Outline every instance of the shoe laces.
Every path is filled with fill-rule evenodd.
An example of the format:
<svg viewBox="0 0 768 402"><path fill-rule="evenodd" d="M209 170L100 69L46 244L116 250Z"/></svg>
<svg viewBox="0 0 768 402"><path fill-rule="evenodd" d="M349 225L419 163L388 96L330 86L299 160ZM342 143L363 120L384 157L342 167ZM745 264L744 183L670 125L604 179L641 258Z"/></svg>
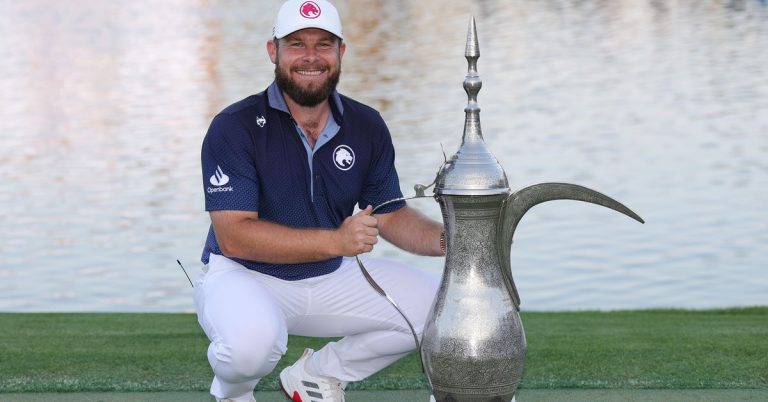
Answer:
<svg viewBox="0 0 768 402"><path fill-rule="evenodd" d="M322 381L320 385L323 398L333 402L345 402L345 393L341 383L337 380L333 379L329 379L326 381Z"/></svg>
<svg viewBox="0 0 768 402"><path fill-rule="evenodd" d="M334 401L343 402L345 401L345 394L340 382L335 382L331 384L330 385L330 390L329 395L332 399L330 400Z"/></svg>

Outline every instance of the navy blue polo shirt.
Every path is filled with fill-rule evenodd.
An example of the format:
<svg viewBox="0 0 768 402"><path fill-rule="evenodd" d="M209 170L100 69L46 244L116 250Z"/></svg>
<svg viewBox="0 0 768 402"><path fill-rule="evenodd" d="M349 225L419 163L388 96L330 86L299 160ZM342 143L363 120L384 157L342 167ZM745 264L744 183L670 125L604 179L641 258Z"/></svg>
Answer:
<svg viewBox="0 0 768 402"><path fill-rule="evenodd" d="M333 91L330 102L332 114L313 149L290 114L279 88L274 81L266 91L248 97L226 108L214 118L203 142L201 157L206 211L233 210L259 212L259 218L290 227L336 229L354 210L355 205L362 209L369 205L375 206L392 199L402 197L394 164L395 154L388 129L378 111ZM234 258L245 267L286 280L296 280L328 274L339 268L341 257L317 262L294 264L274 264ZM201 259L207 265L210 253L222 254L211 225ZM378 213L388 213L403 207L405 202L385 206Z"/></svg>

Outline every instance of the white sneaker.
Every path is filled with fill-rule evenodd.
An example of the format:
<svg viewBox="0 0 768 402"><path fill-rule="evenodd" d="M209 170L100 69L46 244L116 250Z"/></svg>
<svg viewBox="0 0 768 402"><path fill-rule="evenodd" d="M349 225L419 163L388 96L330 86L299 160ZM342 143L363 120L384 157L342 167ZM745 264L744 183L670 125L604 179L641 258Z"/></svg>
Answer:
<svg viewBox="0 0 768 402"><path fill-rule="evenodd" d="M345 402L344 391L340 381L332 377L314 376L308 373L305 366L309 357L314 353L314 350L307 348L301 358L296 361L293 365L282 370L279 377L281 389L289 399L295 402Z"/></svg>

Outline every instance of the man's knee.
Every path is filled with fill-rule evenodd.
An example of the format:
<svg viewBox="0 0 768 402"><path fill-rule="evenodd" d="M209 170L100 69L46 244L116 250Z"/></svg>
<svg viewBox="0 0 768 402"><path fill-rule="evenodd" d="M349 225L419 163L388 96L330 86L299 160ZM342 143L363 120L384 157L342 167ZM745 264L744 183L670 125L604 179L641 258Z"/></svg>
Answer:
<svg viewBox="0 0 768 402"><path fill-rule="evenodd" d="M217 377L228 382L241 382L264 377L273 370L287 349L287 334L271 334L274 336L262 336L244 335L238 339L226 341L222 340L217 340L211 343L208 350L208 359Z"/></svg>

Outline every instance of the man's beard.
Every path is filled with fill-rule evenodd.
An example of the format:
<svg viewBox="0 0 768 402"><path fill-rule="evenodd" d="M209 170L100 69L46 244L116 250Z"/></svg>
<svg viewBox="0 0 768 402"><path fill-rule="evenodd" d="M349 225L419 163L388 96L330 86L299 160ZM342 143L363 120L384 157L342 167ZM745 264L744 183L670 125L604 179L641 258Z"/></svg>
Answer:
<svg viewBox="0 0 768 402"><path fill-rule="evenodd" d="M290 72L283 72L280 67L280 63L276 63L275 70L275 78L277 83L281 90L285 92L291 99L300 105L306 107L314 107L328 99L331 94L335 89L340 79L340 68L331 72L327 79L316 89L303 88L290 77Z"/></svg>

